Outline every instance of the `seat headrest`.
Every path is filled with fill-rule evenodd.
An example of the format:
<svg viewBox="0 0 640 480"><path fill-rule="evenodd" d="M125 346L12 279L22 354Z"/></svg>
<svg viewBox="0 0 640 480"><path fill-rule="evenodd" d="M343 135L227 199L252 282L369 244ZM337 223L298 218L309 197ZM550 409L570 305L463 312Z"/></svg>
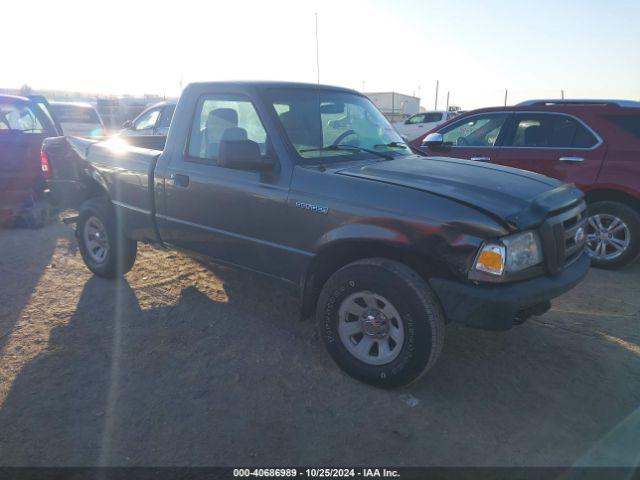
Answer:
<svg viewBox="0 0 640 480"><path fill-rule="evenodd" d="M225 123L231 126L237 126L238 122L238 115L235 109L228 108L219 108L211 111L207 118L207 125L214 124Z"/></svg>
<svg viewBox="0 0 640 480"><path fill-rule="evenodd" d="M544 141L544 134L542 127L537 125L533 125L526 128L524 132L524 142L526 146L539 146L543 145Z"/></svg>
<svg viewBox="0 0 640 480"><path fill-rule="evenodd" d="M221 141L230 141L247 140L248 136L247 132L244 128L236 127L230 127L225 129L221 137Z"/></svg>

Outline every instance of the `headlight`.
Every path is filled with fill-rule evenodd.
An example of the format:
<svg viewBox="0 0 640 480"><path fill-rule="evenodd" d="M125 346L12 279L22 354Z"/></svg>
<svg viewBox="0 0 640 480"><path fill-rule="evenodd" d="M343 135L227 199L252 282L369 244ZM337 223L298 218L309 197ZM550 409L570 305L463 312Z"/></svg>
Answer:
<svg viewBox="0 0 640 480"><path fill-rule="evenodd" d="M495 275L501 275L505 272L517 272L538 264L542 261L542 251L540 241L536 232L530 231L505 237L496 243L486 243L481 249L477 257L473 269Z"/></svg>
<svg viewBox="0 0 640 480"><path fill-rule="evenodd" d="M538 264L542 261L542 251L538 234L532 231L522 233L513 235L502 239L502 243L506 246L507 255L506 270L512 272L516 272Z"/></svg>

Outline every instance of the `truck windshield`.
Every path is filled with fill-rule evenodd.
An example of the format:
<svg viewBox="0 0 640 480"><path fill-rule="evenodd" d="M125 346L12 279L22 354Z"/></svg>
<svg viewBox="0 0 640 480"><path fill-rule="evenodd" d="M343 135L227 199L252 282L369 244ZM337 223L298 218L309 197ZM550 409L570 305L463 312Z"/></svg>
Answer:
<svg viewBox="0 0 640 480"><path fill-rule="evenodd" d="M411 153L401 138L385 118L367 98L356 94L329 90L297 89L276 89L269 92L271 102L280 120L289 139L301 157L307 159L314 159L331 157L335 158L372 155L374 151L384 158L394 155L405 155Z"/></svg>

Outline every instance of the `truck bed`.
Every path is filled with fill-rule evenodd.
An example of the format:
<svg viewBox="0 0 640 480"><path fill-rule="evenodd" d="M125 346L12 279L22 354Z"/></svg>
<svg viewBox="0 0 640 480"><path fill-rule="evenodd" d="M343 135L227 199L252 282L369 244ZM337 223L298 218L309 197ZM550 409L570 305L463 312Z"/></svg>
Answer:
<svg viewBox="0 0 640 480"><path fill-rule="evenodd" d="M84 181L88 175L97 177L91 173L96 168L105 168L114 167L113 160L118 158L119 167L125 166L142 174L147 179L152 178L156 159L162 152L166 140L165 136L155 136L84 138L69 136L47 138L43 143L42 149L48 157L51 175L48 182L51 198L57 205L68 208L77 208L88 196L87 187L92 183ZM148 194L144 199L144 204L149 206ZM145 180L144 184L145 190L148 186ZM89 163L89 154L92 158Z"/></svg>

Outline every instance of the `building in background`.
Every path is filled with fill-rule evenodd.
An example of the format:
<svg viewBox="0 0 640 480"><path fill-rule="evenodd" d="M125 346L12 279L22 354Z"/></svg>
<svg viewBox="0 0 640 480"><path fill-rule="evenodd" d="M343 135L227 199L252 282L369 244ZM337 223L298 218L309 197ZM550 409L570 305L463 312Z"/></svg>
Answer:
<svg viewBox="0 0 640 480"><path fill-rule="evenodd" d="M377 107L386 118L392 123L401 121L420 111L420 98L395 92L371 92L369 93L364 93Z"/></svg>

